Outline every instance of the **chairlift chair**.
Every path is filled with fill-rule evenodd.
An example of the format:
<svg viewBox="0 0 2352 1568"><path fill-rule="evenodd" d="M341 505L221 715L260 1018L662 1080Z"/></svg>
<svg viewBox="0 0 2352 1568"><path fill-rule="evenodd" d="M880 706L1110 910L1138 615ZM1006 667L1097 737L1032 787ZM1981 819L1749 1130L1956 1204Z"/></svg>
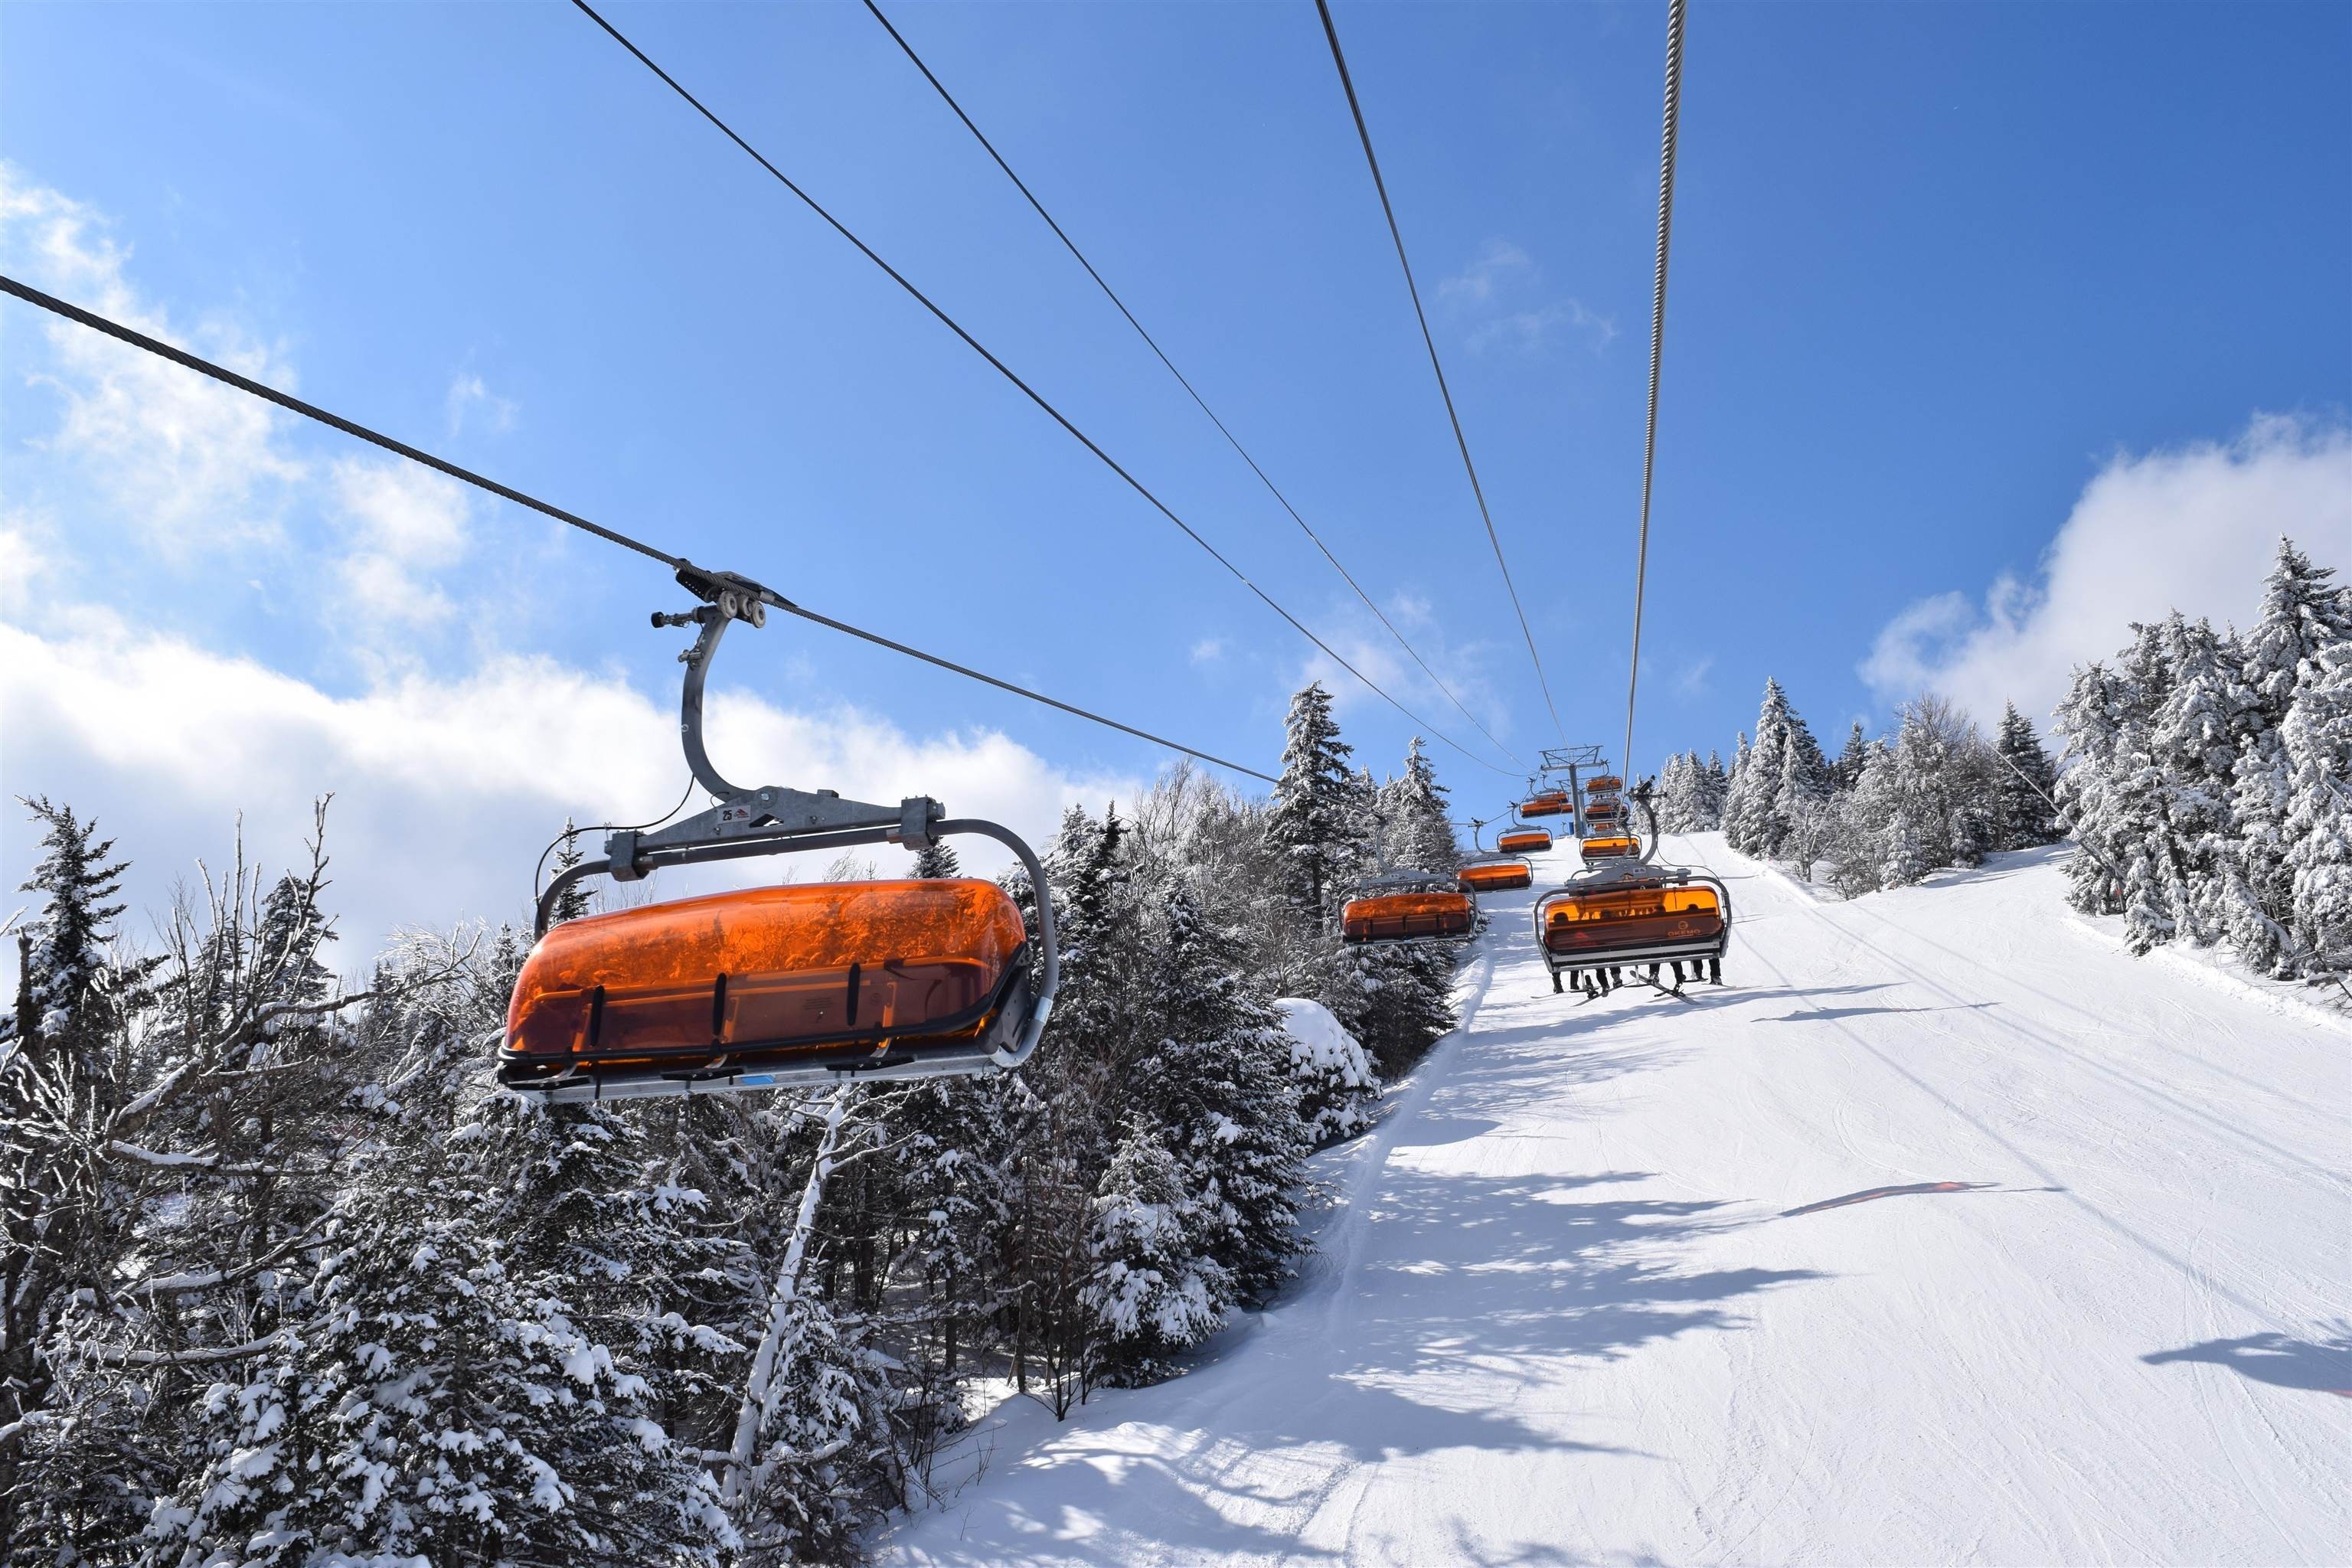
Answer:
<svg viewBox="0 0 2352 1568"><path fill-rule="evenodd" d="M1588 864L1611 860L1638 858L1643 855L1643 844L1640 838L1621 829L1612 829L1606 834L1587 837L1581 844L1582 859Z"/></svg>
<svg viewBox="0 0 2352 1568"><path fill-rule="evenodd" d="M1630 854L1587 868L1538 900L1532 912L1537 943L1558 992L1564 989L1563 975L1591 994L1606 994L1627 965L1648 964L1650 984L1657 985L1660 965L1672 965L1675 994L1680 994L1686 962L1695 974L1721 984L1721 961L1729 944L1732 919L1728 891L1717 878L1685 868L1654 866L1646 854ZM1649 819L1651 855L1656 843L1654 816L1645 793L1633 797ZM1595 841L1587 841L1588 858Z"/></svg>
<svg viewBox="0 0 2352 1568"><path fill-rule="evenodd" d="M1442 879L1417 872L1395 872L1367 879L1355 884L1342 908L1340 921L1341 939L1350 945L1427 941L1468 936L1475 929L1477 910L1471 894Z"/></svg>
<svg viewBox="0 0 2352 1568"><path fill-rule="evenodd" d="M1010 829L980 819L950 819L937 801L918 795L890 806L845 800L833 791L734 787L716 773L702 745L702 696L711 660L730 621L763 626L771 592L744 578L683 566L677 579L705 602L687 614L654 616L655 626L699 625L699 637L687 654L680 735L692 777L717 800L711 808L662 829L613 831L604 856L559 874L538 901L536 940L513 990L497 1066L502 1085L559 1102L968 1075L1019 1066L1034 1050L1058 988L1058 951L1045 872L1033 850ZM918 849L953 834L991 837L1013 850L1037 890L1034 944L1020 905L995 883L967 878L757 887L549 924L561 893L590 875L631 882L664 867L885 843Z"/></svg>
<svg viewBox="0 0 2352 1568"><path fill-rule="evenodd" d="M1548 829L1538 827L1528 827L1500 834L1497 839L1497 850L1503 854L1518 855L1550 850L1553 847L1553 837Z"/></svg>
<svg viewBox="0 0 2352 1568"><path fill-rule="evenodd" d="M1588 795L1612 795L1622 790L1622 779L1619 775L1597 774L1584 781L1584 787Z"/></svg>
<svg viewBox="0 0 2352 1568"><path fill-rule="evenodd" d="M1538 792L1517 805L1517 814L1522 819L1570 814L1574 808L1567 792L1561 789Z"/></svg>
<svg viewBox="0 0 2352 1568"><path fill-rule="evenodd" d="M1471 894L1524 889L1531 886L1533 875L1531 864L1524 858L1513 857L1478 861L1463 866L1455 874L1459 889Z"/></svg>

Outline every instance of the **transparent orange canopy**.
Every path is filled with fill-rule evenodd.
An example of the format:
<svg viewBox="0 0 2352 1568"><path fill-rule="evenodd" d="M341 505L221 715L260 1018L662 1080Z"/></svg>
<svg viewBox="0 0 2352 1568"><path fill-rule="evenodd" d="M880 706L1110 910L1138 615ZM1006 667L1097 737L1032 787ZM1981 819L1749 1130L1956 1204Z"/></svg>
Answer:
<svg viewBox="0 0 2352 1568"><path fill-rule="evenodd" d="M1583 845L1582 855L1587 859L1629 858L1640 853L1638 841L1629 836L1618 835L1588 838Z"/></svg>
<svg viewBox="0 0 2352 1568"><path fill-rule="evenodd" d="M1506 832L1497 837L1497 848L1504 853L1520 853L1550 849L1553 846L1553 837L1548 830L1538 828Z"/></svg>
<svg viewBox="0 0 2352 1568"><path fill-rule="evenodd" d="M740 1063L849 1045L920 1047L971 1040L987 1028L1015 978L1026 934L1020 909L1002 889L982 879L955 879L819 884L745 889L577 920L553 927L529 954L509 1004L501 1075L510 1084L566 1071Z"/></svg>
<svg viewBox="0 0 2352 1568"><path fill-rule="evenodd" d="M1342 933L1348 941L1391 940L1468 934L1475 921L1475 907L1465 892L1433 890L1378 894L1349 900L1342 909Z"/></svg>
<svg viewBox="0 0 2352 1568"><path fill-rule="evenodd" d="M1588 794L1611 794L1621 790L1622 782L1620 776L1603 774L1591 777L1584 782L1584 788Z"/></svg>
<svg viewBox="0 0 2352 1568"><path fill-rule="evenodd" d="M1630 949L1654 949L1660 945L1712 944L1726 931L1721 898L1714 888L1696 885L1684 887L1618 889L1557 896L1544 907L1543 941L1552 953L1604 955Z"/></svg>
<svg viewBox="0 0 2352 1568"><path fill-rule="evenodd" d="M1525 861L1513 859L1473 864L1462 867L1457 873L1457 885L1463 889L1470 892L1515 889L1531 886L1532 870Z"/></svg>
<svg viewBox="0 0 2352 1568"><path fill-rule="evenodd" d="M1520 804L1517 809L1522 817L1530 817L1565 814L1571 809L1569 797L1565 791L1539 794Z"/></svg>

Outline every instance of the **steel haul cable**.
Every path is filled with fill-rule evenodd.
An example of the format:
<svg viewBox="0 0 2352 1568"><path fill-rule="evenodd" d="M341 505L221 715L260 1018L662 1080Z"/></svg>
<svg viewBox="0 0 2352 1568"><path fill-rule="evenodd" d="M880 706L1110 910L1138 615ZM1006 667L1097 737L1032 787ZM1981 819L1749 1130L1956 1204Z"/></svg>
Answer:
<svg viewBox="0 0 2352 1568"><path fill-rule="evenodd" d="M1623 758L1629 776L1633 776L1633 744L1656 438L1682 78L1685 0L1670 0L1654 279L1653 324L1633 629Z"/></svg>
<svg viewBox="0 0 2352 1568"><path fill-rule="evenodd" d="M1284 607L1065 415L803 189L711 110L584 0L572 0L581 11L679 97L903 289L1226 571L1315 647L1422 730L1435 736L1439 731L1383 689Z"/></svg>
<svg viewBox="0 0 2352 1568"><path fill-rule="evenodd" d="M677 569L692 567L690 562L378 432L13 279L0 275L0 290L85 327L164 359L534 511ZM1280 782L1270 775L821 614L762 588L764 602L796 616L1052 708L1265 783Z"/></svg>
<svg viewBox="0 0 2352 1568"><path fill-rule="evenodd" d="M1139 336L1339 574L1433 683L1487 740L1516 763L1525 764L1457 697L1391 622L1228 427L1039 200L874 0L864 0L866 7ZM1483 765L1493 767L1441 734L1437 738Z"/></svg>
<svg viewBox="0 0 2352 1568"><path fill-rule="evenodd" d="M1404 276L1424 343L1480 514L1522 630L1548 707L1564 744L1566 735L1489 511L1421 301L1393 208L1389 197L1327 0L1315 1Z"/></svg>

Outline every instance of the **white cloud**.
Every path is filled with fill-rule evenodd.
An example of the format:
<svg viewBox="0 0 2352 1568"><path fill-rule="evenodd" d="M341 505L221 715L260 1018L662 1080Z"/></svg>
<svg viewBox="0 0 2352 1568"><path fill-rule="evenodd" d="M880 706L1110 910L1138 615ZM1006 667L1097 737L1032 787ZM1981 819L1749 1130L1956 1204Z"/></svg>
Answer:
<svg viewBox="0 0 2352 1568"><path fill-rule="evenodd" d="M454 437L463 431L470 420L478 419L491 434L504 434L513 428L519 410L516 402L492 393L478 374L462 373L454 378L446 396L447 433Z"/></svg>
<svg viewBox="0 0 2352 1568"><path fill-rule="evenodd" d="M74 635L55 639L0 623L0 707L8 726L0 777L6 796L44 793L98 818L132 862L133 907L156 910L200 856L218 866L241 813L251 855L281 868L298 858L313 795L333 791L329 833L346 966L361 966L385 933L400 926L523 915L534 856L563 821L641 820L672 805L685 784L671 693L651 700L624 682L537 658L500 657L459 680L413 675L343 698L250 660L224 657L180 639L131 631L110 612L85 607L73 613ZM712 691L709 734L716 763L733 782L828 788L879 803L929 793L957 814L1002 821L1043 847L1066 805L1133 798L1137 779L1067 773L992 731L910 738L885 719L849 707L818 714L783 710L737 689ZM34 848L13 805L0 833L0 871L11 886L24 879ZM985 873L1004 862L987 840L958 840L966 865ZM789 860L702 873L699 879L775 879ZM697 886L698 873L664 873L662 897ZM901 863L896 851L876 850L886 873Z"/></svg>
<svg viewBox="0 0 2352 1568"><path fill-rule="evenodd" d="M305 468L277 447L278 415L266 404L75 324L51 318L44 329L52 357L50 371L31 378L55 388L62 402L61 421L41 447L79 464L84 480L144 532L152 545L174 560L223 542L268 542L278 536L278 488L302 478ZM100 216L0 162L0 258L33 282L158 338L186 344L245 374L290 388L290 368L226 322L215 321L184 331L131 289L123 274L131 252L110 238Z"/></svg>
<svg viewBox="0 0 2352 1568"><path fill-rule="evenodd" d="M1342 608L1327 616L1318 629L1326 643L1366 679L1360 680L1328 653L1311 649L1289 682L1282 696L1318 680L1331 695L1341 717L1379 712L1384 722L1403 718L1364 683L1368 679L1435 728L1423 732L1449 772L1465 777L1473 765L1439 741L1437 730L1499 769L1506 762L1389 632L1360 609ZM1456 647L1445 646L1433 623L1416 631L1413 643L1452 691L1498 737L1509 738L1508 714L1496 698L1483 668L1491 646L1481 641ZM1393 761L1359 754L1358 763L1381 771L1393 765Z"/></svg>
<svg viewBox="0 0 2352 1568"><path fill-rule="evenodd" d="M1534 353L1563 329L1583 332L1597 353L1618 334L1613 320L1593 311L1573 297L1542 301L1527 298L1541 287L1541 270L1525 249L1503 239L1492 239L1462 272L1440 280L1437 297L1470 325L1465 344L1474 353L1499 346Z"/></svg>
<svg viewBox="0 0 2352 1568"><path fill-rule="evenodd" d="M1528 353L1539 349L1557 331L1564 327L1585 331L1596 353L1618 334L1613 320L1599 315L1571 298L1529 310L1505 312L1474 330L1465 342L1474 353L1501 344Z"/></svg>
<svg viewBox="0 0 2352 1568"><path fill-rule="evenodd" d="M1534 263L1526 251L1517 246L1500 238L1489 240L1479 255L1458 274L1441 280L1438 290L1440 299L1483 304L1494 299L1498 288L1534 273Z"/></svg>
<svg viewBox="0 0 2352 1568"><path fill-rule="evenodd" d="M360 613L370 620L415 626L445 620L453 609L446 595L418 574L452 565L466 553L469 500L460 484L440 474L408 463L345 458L332 466L338 509L353 527L358 544L340 564L345 588Z"/></svg>
<svg viewBox="0 0 2352 1568"><path fill-rule="evenodd" d="M1698 658L1688 662L1674 680L1674 689L1677 694L1685 698L1694 698L1702 694L1707 689L1707 679L1715 660L1712 655Z"/></svg>
<svg viewBox="0 0 2352 1568"><path fill-rule="evenodd" d="M1191 662L1197 666L1212 663L1222 659L1225 650L1225 643L1222 638L1205 637L1194 643L1189 651Z"/></svg>
<svg viewBox="0 0 2352 1568"><path fill-rule="evenodd" d="M2004 574L1988 590L1980 607L1958 590L1915 602L1888 621L1859 670L1878 695L1895 701L1927 689L1942 692L1988 723L2010 699L2039 721L2063 693L2073 666L2110 655L2128 640L2130 625L2171 610L2242 624L2254 611L2278 536L2289 534L2324 563L2341 565L2352 552L2352 428L2261 416L2235 440L2114 458L2086 486L2030 582Z"/></svg>

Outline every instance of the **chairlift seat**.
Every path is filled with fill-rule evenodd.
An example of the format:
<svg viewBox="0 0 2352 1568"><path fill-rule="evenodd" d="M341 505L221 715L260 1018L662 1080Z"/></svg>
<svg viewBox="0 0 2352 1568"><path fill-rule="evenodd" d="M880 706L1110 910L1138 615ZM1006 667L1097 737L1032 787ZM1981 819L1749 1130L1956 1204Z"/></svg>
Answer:
<svg viewBox="0 0 2352 1568"><path fill-rule="evenodd" d="M1572 885L1545 897L1535 916L1548 961L1556 967L1601 963L1622 963L1721 957L1727 944L1727 901L1720 888L1706 880L1674 885L1654 879L1581 889Z"/></svg>
<svg viewBox="0 0 2352 1568"><path fill-rule="evenodd" d="M1612 795L1619 792L1622 785L1622 778L1615 775L1601 774L1593 776L1584 781L1584 787L1588 795Z"/></svg>
<svg viewBox="0 0 2352 1568"><path fill-rule="evenodd" d="M1375 893L1349 900L1341 909L1342 939L1350 943L1421 940L1469 935L1475 924L1475 906L1466 893L1457 890L1423 890Z"/></svg>
<svg viewBox="0 0 2352 1568"><path fill-rule="evenodd" d="M1459 868L1456 883L1463 891L1473 893L1517 889L1532 886L1532 867L1524 859L1514 858L1476 862Z"/></svg>
<svg viewBox="0 0 2352 1568"><path fill-rule="evenodd" d="M898 1069L921 1059L984 1058L1014 1038L1030 1010L1027 938L1020 907L995 883L968 878L761 887L580 919L552 927L529 954L512 995L498 1068L500 1082L517 1089L589 1079L627 1094L632 1080L751 1077L778 1065Z"/></svg>
<svg viewBox="0 0 2352 1568"><path fill-rule="evenodd" d="M1554 841L1549 830L1541 828L1531 828L1503 833L1498 836L1496 843L1499 851L1506 854L1521 854L1552 849Z"/></svg>
<svg viewBox="0 0 2352 1568"><path fill-rule="evenodd" d="M1585 839L1582 845L1582 857L1587 862L1638 857L1642 851L1637 838L1622 834L1612 834Z"/></svg>

